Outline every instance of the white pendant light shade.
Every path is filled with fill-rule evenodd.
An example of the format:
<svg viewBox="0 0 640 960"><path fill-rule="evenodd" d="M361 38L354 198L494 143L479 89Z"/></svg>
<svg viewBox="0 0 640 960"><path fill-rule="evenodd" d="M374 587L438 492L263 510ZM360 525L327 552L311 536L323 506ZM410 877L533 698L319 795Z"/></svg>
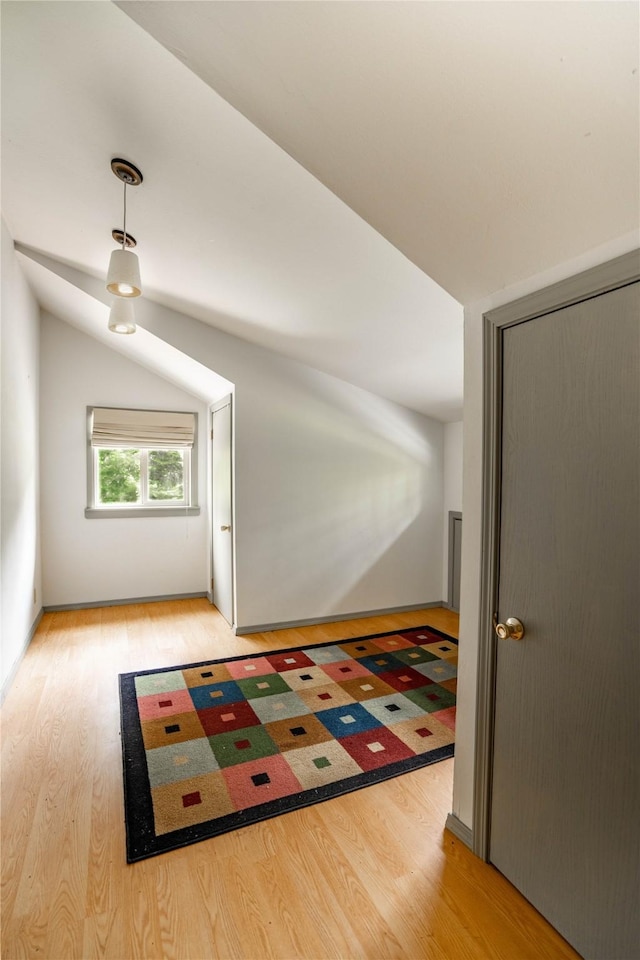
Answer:
<svg viewBox="0 0 640 960"><path fill-rule="evenodd" d="M108 327L111 332L121 334L130 334L135 333L136 328L133 303L129 299L118 297L113 302L110 313Z"/></svg>
<svg viewBox="0 0 640 960"><path fill-rule="evenodd" d="M138 256L127 249L117 249L112 252L110 260L106 286L109 292L120 298L135 298L142 294Z"/></svg>

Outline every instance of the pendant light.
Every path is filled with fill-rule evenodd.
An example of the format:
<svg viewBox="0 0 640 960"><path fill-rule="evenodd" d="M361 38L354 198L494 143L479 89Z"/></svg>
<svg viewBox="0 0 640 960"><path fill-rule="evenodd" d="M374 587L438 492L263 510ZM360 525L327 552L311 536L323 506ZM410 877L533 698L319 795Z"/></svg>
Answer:
<svg viewBox="0 0 640 960"><path fill-rule="evenodd" d="M133 334L136 330L133 301L129 298L116 297L112 304L109 317L108 328L111 332L119 334Z"/></svg>
<svg viewBox="0 0 640 960"><path fill-rule="evenodd" d="M106 284L107 290L118 298L134 298L140 296L142 292L138 256L128 248L137 246L134 238L126 232L126 192L127 186L136 186L142 183L143 178L141 172L130 162L115 157L111 162L112 172L124 183L124 221L122 231L116 230L112 231L112 235L117 241L123 243L121 249L114 250L111 255Z"/></svg>

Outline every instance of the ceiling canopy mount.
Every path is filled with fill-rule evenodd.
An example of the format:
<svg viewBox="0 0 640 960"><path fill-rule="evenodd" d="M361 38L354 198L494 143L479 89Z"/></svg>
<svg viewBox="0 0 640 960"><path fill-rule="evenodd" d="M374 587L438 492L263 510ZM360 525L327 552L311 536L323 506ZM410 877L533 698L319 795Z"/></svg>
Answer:
<svg viewBox="0 0 640 960"><path fill-rule="evenodd" d="M143 176L140 170L130 162L120 158L113 158L111 161L111 168L116 177L127 185L132 186L140 185L143 181Z"/></svg>
<svg viewBox="0 0 640 960"><path fill-rule="evenodd" d="M112 238L120 245L125 246L128 248L132 248L136 247L137 243L136 239L130 234L126 234L120 229L112 229Z"/></svg>

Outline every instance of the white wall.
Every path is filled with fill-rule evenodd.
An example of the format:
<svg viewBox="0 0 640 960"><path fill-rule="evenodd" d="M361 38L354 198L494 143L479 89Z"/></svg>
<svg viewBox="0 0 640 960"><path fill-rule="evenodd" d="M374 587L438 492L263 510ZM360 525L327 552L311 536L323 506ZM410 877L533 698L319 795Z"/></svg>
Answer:
<svg viewBox="0 0 640 960"><path fill-rule="evenodd" d="M57 605L200 592L209 589L208 524L206 469L207 455L207 405L161 378L47 313L43 313L41 335L41 433L43 605ZM199 414L199 469L198 490L200 517L170 517L86 519L86 409L87 405L124 406L195 411Z"/></svg>
<svg viewBox="0 0 640 960"><path fill-rule="evenodd" d="M2 292L0 329L2 346L1 379L0 590L1 607L0 624L0 683L4 684L19 659L28 640L42 601L39 519L38 460L38 364L39 310L22 274L13 250L13 242L2 220Z"/></svg>
<svg viewBox="0 0 640 960"><path fill-rule="evenodd" d="M442 600L443 425L370 393L144 298L136 303L137 325L235 384L234 403L235 466L234 537L236 563L236 624L240 630L259 625L342 616L397 607L417 606ZM107 301L102 282L47 257L45 266L96 300Z"/></svg>
<svg viewBox="0 0 640 960"><path fill-rule="evenodd" d="M444 497L443 570L442 599L447 602L449 586L448 580L449 548L449 511L462 512L463 448L463 421L444 424Z"/></svg>
<svg viewBox="0 0 640 960"><path fill-rule="evenodd" d="M272 369L267 383L263 365L261 385L237 382L236 535L239 593L238 624L251 625L346 614L439 600L441 574L442 426L338 380L298 368L296 378Z"/></svg>
<svg viewBox="0 0 640 960"><path fill-rule="evenodd" d="M443 425L334 378L145 300L136 308L139 324L235 383L235 545L237 569L237 624L239 628L422 604L442 600Z"/></svg>
<svg viewBox="0 0 640 960"><path fill-rule="evenodd" d="M465 307L463 515L460 645L453 812L466 825L472 828L477 664L479 634L482 502L482 467L483 435L482 430L483 382L482 317L487 311L522 297L635 249L638 245L638 234L632 233L610 242L579 257L503 290Z"/></svg>

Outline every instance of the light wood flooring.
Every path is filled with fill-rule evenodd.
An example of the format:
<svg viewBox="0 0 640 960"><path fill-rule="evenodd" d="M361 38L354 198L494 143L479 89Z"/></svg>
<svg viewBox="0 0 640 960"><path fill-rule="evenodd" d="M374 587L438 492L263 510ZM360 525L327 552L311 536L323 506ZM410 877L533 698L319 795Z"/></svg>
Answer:
<svg viewBox="0 0 640 960"><path fill-rule="evenodd" d="M2 957L48 960L162 958L267 960L386 958L393 960L529 960L577 958L575 953L497 871L477 859L443 827L451 805L452 759L383 783L132 865L125 862L117 674L426 624L457 634L457 616L434 609L234 638L222 617L204 600L187 600L45 614L3 706L2 771Z"/></svg>

